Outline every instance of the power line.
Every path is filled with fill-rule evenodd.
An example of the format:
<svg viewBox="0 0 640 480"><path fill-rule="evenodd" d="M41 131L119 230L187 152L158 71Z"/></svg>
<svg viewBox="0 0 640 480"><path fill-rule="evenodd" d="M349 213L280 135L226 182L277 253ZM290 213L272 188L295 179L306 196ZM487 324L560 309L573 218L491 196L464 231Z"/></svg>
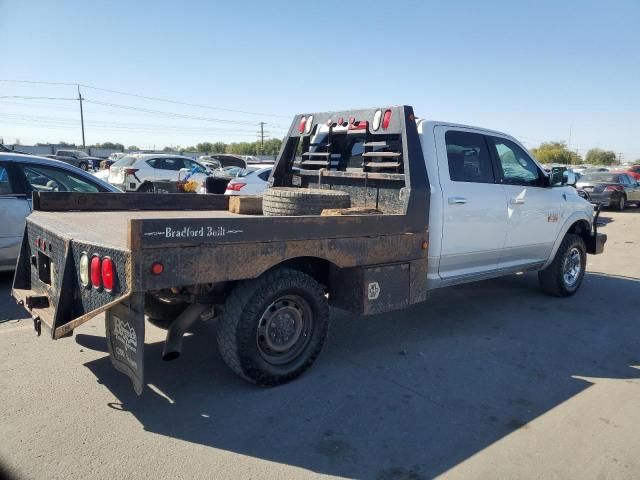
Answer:
<svg viewBox="0 0 640 480"><path fill-rule="evenodd" d="M111 93L138 98L174 104L221 111L233 113L238 113L248 115L263 116L285 118L291 118L291 115L285 115L260 112L256 112L226 108L194 103L184 102L176 100L159 97L138 94L116 90L103 88L81 83L53 82L21 80L6 79L0 79L0 82L35 84L53 85L68 86L80 86L84 88Z"/></svg>
<svg viewBox="0 0 640 480"><path fill-rule="evenodd" d="M8 95L2 95L4 96L0 96L0 99L16 99L39 100L70 100L74 101L78 99L76 98L55 97L33 96Z"/></svg>

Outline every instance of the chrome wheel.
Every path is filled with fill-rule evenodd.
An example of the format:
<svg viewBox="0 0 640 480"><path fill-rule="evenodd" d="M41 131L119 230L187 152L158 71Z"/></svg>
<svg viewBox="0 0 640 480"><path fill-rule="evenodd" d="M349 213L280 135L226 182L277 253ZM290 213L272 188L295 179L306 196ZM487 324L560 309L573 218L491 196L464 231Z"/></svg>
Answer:
<svg viewBox="0 0 640 480"><path fill-rule="evenodd" d="M582 258L580 250L574 246L567 254L564 261L563 270L563 277L565 285L570 288L576 284L580 276L582 269Z"/></svg>
<svg viewBox="0 0 640 480"><path fill-rule="evenodd" d="M256 334L257 347L262 358L271 364L278 365L287 363L294 359L302 353L308 344L313 326L313 316L311 308L305 299L296 295L287 295L279 298L270 305L260 317Z"/></svg>

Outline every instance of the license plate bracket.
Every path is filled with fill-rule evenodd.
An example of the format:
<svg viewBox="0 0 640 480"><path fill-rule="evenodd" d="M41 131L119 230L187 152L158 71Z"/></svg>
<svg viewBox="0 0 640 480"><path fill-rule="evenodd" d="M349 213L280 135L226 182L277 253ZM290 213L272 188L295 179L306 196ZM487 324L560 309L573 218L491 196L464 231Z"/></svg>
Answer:
<svg viewBox="0 0 640 480"><path fill-rule="evenodd" d="M106 312L105 319L107 342L111 360L114 368L128 376L132 382L136 393L141 396L144 385L144 338L145 334L144 315L144 296L140 294L132 294L127 300L112 307Z"/></svg>

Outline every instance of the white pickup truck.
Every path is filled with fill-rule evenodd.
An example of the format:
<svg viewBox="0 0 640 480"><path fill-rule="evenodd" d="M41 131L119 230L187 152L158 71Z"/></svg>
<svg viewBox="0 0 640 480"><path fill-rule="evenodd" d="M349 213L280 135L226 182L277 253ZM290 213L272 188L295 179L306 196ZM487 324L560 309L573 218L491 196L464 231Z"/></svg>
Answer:
<svg viewBox="0 0 640 480"><path fill-rule="evenodd" d="M54 339L70 335L74 328L104 311L109 349L114 366L131 377L137 392L143 391L144 317L168 330L162 358L173 360L180 355L182 334L198 319L217 317L217 341L223 360L240 376L259 385L277 385L304 373L319 354L329 329L329 305L363 315L392 311L426 300L430 289L530 270L537 271L543 291L556 296L570 296L580 288L585 272L587 254L602 253L607 236L597 233L593 206L575 193L573 173L558 168L548 175L522 145L507 134L479 128L417 119L409 106L296 115L269 179L270 187L262 198L262 214L255 211L255 199L246 199L252 211L243 211L243 198L214 195L40 193L34 196L34 212L28 219L12 293L33 315L36 332L48 326Z"/></svg>

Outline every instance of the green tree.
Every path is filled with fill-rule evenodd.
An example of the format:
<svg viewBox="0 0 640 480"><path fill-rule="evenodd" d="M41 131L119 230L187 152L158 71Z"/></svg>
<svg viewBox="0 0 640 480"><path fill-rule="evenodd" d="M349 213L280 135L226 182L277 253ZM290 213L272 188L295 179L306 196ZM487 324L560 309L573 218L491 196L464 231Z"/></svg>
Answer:
<svg viewBox="0 0 640 480"><path fill-rule="evenodd" d="M135 151L140 150L138 146L132 145L127 147L127 150L131 151Z"/></svg>
<svg viewBox="0 0 640 480"><path fill-rule="evenodd" d="M547 164L555 163L566 164L578 164L582 163L581 157L568 149L565 142L544 142L539 147L531 149L531 153L541 162Z"/></svg>
<svg viewBox="0 0 640 480"><path fill-rule="evenodd" d="M264 148L263 153L266 155L277 155L279 152L282 144L282 140L274 138L275 139L270 139L264 142Z"/></svg>
<svg viewBox="0 0 640 480"><path fill-rule="evenodd" d="M98 143L94 145L89 146L91 147L109 149L122 150L120 151L124 150L124 145L120 143L109 142L106 142L102 143Z"/></svg>
<svg viewBox="0 0 640 480"><path fill-rule="evenodd" d="M225 153L227 145L223 142L215 142L214 144L213 142L211 153Z"/></svg>
<svg viewBox="0 0 640 480"><path fill-rule="evenodd" d="M614 165L617 161L615 152L611 151L607 151L597 148L591 148L587 153L585 159L586 163L597 165Z"/></svg>

